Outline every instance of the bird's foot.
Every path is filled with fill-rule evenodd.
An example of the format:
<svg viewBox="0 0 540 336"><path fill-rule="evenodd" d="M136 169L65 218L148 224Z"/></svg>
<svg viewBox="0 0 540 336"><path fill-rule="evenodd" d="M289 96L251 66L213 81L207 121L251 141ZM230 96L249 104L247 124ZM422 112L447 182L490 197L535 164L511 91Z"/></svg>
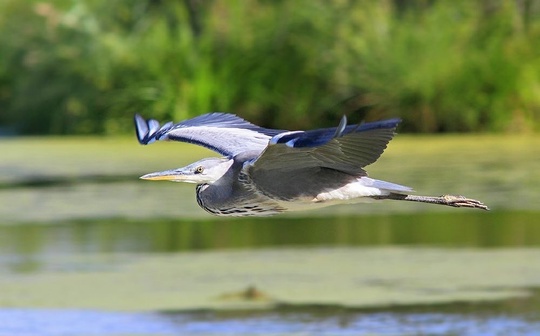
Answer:
<svg viewBox="0 0 540 336"><path fill-rule="evenodd" d="M444 200L446 205L456 207L478 208L481 209L486 210L490 210L485 204L477 200L464 197L465 196L444 195L440 197Z"/></svg>

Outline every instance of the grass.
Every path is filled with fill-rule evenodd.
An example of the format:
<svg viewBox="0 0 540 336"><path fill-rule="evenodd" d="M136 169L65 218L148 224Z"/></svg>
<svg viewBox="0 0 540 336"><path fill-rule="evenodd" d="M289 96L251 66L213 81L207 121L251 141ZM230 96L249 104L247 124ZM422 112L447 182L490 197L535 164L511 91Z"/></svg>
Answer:
<svg viewBox="0 0 540 336"><path fill-rule="evenodd" d="M160 119L183 119L211 111L230 111L246 116L259 125L308 128L323 124L331 127L341 114L368 110L376 116L400 116L403 120L402 129L414 132L467 132L474 131L517 132L538 130L540 117L540 57L535 46L540 37L540 7L532 1L409 1L398 5L399 1L201 1L197 3L176 1L141 2L128 0L32 1L5 0L0 3L0 55L0 131L28 134L117 134L131 131L130 118L135 111ZM200 28L193 27L192 20L197 21Z"/></svg>

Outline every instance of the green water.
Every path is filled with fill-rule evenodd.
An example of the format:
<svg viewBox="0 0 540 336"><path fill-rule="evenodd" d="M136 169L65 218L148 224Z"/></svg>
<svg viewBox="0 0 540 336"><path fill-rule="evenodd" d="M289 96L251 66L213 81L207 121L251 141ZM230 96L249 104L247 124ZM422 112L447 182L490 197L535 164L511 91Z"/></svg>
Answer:
<svg viewBox="0 0 540 336"><path fill-rule="evenodd" d="M63 221L58 223L0 226L0 331L15 335L52 335L75 334L122 335L284 335L297 334L318 335L383 334L477 335L494 334L534 335L540 326L540 271L539 213L531 211L493 212L458 211L443 213L351 216L340 217L190 220L124 220L116 219Z"/></svg>
<svg viewBox="0 0 540 336"><path fill-rule="evenodd" d="M421 138L399 141L369 170L375 177L415 187L419 194L458 193L482 200L494 210L488 212L391 201L332 207L316 212L300 212L277 217L237 219L211 217L195 203L193 185L140 181L136 178L145 173L179 166L208 154L197 150L179 156L187 147L164 146L144 152L126 139L28 139L0 142L3 158L0 169L0 335L65 335L78 334L109 335L389 335L510 335L535 335L540 328L540 269L540 144L540 138L472 137Z"/></svg>
<svg viewBox="0 0 540 336"><path fill-rule="evenodd" d="M144 220L102 219L68 221L56 224L32 224L0 226L0 254L39 255L43 253L59 253L66 254L91 252L102 253L151 253L229 249L299 247L335 246L366 247L374 246L465 247L487 248L540 247L540 214L532 211L499 211L485 212L464 210L455 212L331 217L297 218L280 217L233 219L197 219L193 220L167 219Z"/></svg>

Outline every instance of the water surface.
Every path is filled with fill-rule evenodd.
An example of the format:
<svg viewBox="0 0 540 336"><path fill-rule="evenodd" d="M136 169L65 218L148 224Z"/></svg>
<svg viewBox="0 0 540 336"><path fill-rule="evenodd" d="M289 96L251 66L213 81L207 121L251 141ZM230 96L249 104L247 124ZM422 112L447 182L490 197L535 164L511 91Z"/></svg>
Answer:
<svg viewBox="0 0 540 336"><path fill-rule="evenodd" d="M335 207L313 212L259 219L226 219L211 217L195 205L194 186L140 181L136 177L149 172L182 166L210 153L173 143L140 148L133 140L109 138L24 139L0 142L2 157L0 169L0 335L430 335L536 335L539 327L540 241L540 137L449 136L445 137L397 137L380 160L369 168L370 176L414 187L421 194L460 193L486 202L494 211L486 212L401 202L387 202Z"/></svg>

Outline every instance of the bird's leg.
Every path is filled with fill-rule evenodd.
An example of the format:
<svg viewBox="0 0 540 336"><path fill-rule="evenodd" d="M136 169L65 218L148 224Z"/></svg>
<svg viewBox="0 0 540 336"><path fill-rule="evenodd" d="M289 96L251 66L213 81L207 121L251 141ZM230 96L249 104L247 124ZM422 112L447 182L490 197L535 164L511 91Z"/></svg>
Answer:
<svg viewBox="0 0 540 336"><path fill-rule="evenodd" d="M392 193L386 196L379 196L375 199L385 199L400 200L444 205L448 206L457 207L477 208L485 210L490 210L484 203L474 199L470 199L463 196L446 195L438 196L428 196L410 195L402 194Z"/></svg>

